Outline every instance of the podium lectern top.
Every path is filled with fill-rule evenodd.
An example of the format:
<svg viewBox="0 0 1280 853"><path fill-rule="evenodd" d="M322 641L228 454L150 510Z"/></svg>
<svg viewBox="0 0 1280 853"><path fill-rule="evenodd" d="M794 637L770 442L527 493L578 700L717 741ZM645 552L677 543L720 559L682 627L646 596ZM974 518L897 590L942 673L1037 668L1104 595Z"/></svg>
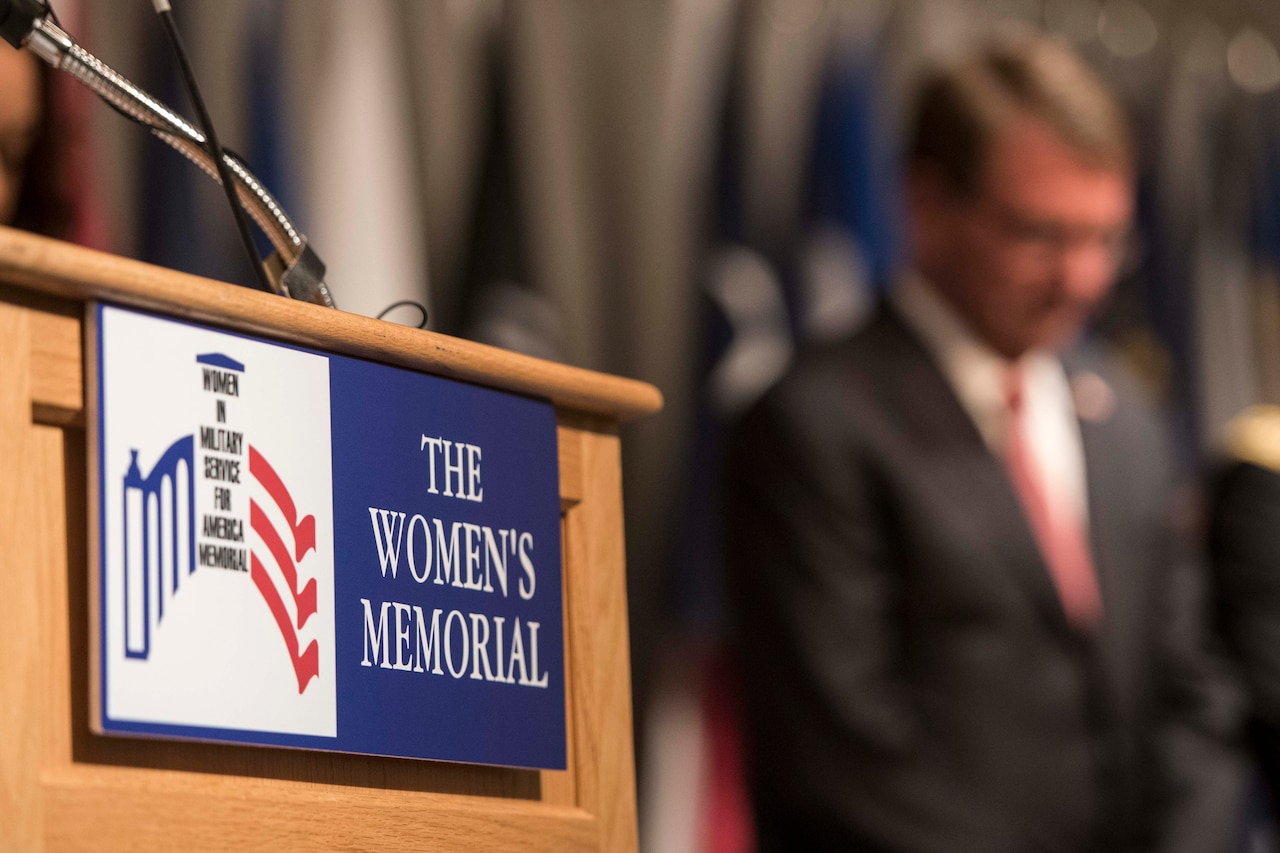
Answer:
<svg viewBox="0 0 1280 853"><path fill-rule="evenodd" d="M98 300L160 312L168 315L232 328L330 352L354 356L519 393L547 398L561 408L600 415L623 422L661 410L662 394L646 383L563 365L432 332L402 326L239 287L0 227L0 282L79 302Z"/></svg>

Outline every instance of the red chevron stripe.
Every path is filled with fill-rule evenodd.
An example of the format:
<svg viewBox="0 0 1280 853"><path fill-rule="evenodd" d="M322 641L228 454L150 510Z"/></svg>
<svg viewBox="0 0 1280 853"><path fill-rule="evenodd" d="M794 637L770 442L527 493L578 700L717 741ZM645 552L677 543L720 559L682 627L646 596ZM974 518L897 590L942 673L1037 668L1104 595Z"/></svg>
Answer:
<svg viewBox="0 0 1280 853"><path fill-rule="evenodd" d="M251 499L251 527L257 533L273 556L283 575L296 607L296 625L300 630L309 617L316 612L316 582L314 578L309 580L301 591L297 590L298 581L296 568L287 548L266 513L257 502Z"/></svg>
<svg viewBox="0 0 1280 853"><path fill-rule="evenodd" d="M291 625L283 601L262 565L257 555L251 553L251 576L256 586L270 610L288 650L298 683L298 694L303 693L311 678L318 677L319 657L317 641L313 640L304 652L298 653L298 637Z"/></svg>
<svg viewBox="0 0 1280 853"><path fill-rule="evenodd" d="M252 444L249 449L250 461L250 473L259 481L279 507L291 529L295 545L295 559L300 562L307 551L315 549L315 518L310 514L298 520L295 505L290 493L273 468Z"/></svg>

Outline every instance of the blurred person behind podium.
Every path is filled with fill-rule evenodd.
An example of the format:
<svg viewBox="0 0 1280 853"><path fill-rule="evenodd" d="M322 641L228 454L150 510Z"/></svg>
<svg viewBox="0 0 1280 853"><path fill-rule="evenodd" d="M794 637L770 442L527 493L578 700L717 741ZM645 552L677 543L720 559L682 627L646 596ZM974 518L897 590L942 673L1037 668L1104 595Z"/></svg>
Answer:
<svg viewBox="0 0 1280 853"><path fill-rule="evenodd" d="M865 328L843 344L807 353L744 419L734 439L726 478L727 572L748 722L748 752L758 835L762 850L982 851L1228 850L1240 784L1239 759L1231 743L1239 715L1235 689L1202 647L1202 580L1173 522L1174 477L1159 425L1130 382L1098 348L1075 340L1112 285L1132 225L1133 148L1126 119L1110 93L1065 47L1031 37L1015 45L991 48L935 76L922 90L905 182L913 267Z"/></svg>
<svg viewBox="0 0 1280 853"><path fill-rule="evenodd" d="M1272 815L1280 815L1280 406L1254 406L1237 416L1228 426L1227 445L1228 455L1214 475L1210 493L1209 547L1214 569L1219 625L1230 647L1242 667L1250 694L1249 734L1252 748L1267 786Z"/></svg>
<svg viewBox="0 0 1280 853"><path fill-rule="evenodd" d="M49 69L28 51L19 51L0 44L0 223L55 237L65 237L70 225L71 210L60 177L62 142L57 131L57 114L53 102L53 88Z"/></svg>

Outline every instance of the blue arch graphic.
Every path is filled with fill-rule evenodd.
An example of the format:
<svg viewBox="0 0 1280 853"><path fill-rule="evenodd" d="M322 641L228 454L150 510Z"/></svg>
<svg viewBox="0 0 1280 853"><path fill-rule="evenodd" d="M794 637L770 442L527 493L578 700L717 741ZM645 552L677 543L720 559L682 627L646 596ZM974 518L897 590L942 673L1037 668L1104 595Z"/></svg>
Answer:
<svg viewBox="0 0 1280 853"><path fill-rule="evenodd" d="M163 616L164 600L162 585L163 558L152 563L153 541L161 536L162 529L151 530L150 499L155 498L158 507L162 507L166 488L170 498L170 533L172 576L172 593L178 590L180 575L178 524L185 523L188 574L195 572L194 449L194 435L189 435L175 441L159 459L148 475L143 476L137 462L138 451L131 448L131 462L123 482L124 511L123 532L124 568L124 649L127 657L145 659L149 656L151 627L150 580L155 574L157 594L157 625ZM141 499L141 530L142 590L141 613L131 609L130 584L130 529L135 519L130 519L130 491L138 492ZM186 519L179 519L178 480L179 463L185 463L187 476ZM136 619L142 619L142 643L140 648L130 647L130 628ZM158 528L164 522L161 514L157 512Z"/></svg>

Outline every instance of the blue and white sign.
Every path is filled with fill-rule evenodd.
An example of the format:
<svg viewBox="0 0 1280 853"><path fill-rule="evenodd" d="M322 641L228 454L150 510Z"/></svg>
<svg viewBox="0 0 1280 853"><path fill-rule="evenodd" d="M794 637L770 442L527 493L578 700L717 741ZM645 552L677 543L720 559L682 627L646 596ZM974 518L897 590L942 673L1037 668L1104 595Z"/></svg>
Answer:
<svg viewBox="0 0 1280 853"><path fill-rule="evenodd" d="M96 420L98 521L95 727L97 731L552 769L565 768L565 703L558 464L554 410L548 403L354 359L319 353L108 306L97 306Z"/></svg>

